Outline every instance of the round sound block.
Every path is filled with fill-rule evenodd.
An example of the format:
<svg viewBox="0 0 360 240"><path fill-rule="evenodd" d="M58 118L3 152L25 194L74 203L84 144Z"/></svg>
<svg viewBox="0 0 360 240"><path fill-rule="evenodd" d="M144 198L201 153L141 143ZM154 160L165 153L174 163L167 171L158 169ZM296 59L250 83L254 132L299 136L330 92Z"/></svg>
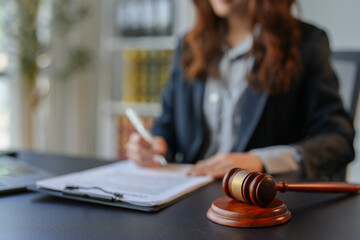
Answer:
<svg viewBox="0 0 360 240"><path fill-rule="evenodd" d="M263 208L256 206L251 205L234 200L228 197L223 197L215 200L212 204L207 213L207 217L212 221L219 224L227 226L236 227L261 227L272 226L281 224L285 223L291 219L291 214L285 204L280 200L276 199L266 207Z"/></svg>

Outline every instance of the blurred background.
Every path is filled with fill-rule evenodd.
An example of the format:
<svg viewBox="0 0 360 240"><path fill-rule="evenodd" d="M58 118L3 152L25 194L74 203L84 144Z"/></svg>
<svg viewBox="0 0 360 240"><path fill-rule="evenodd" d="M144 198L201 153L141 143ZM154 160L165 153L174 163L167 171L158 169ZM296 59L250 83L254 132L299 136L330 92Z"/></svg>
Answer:
<svg viewBox="0 0 360 240"><path fill-rule="evenodd" d="M167 80L173 51L179 38L193 25L194 15L191 0L0 0L0 150L22 149L71 155L98 157L104 159L124 158L123 146L133 128L123 115L125 106L133 106L142 116L146 126L150 127L154 118L160 113L160 97L162 89ZM360 52L360 31L353 26L360 21L360 16L357 12L360 7L360 2L356 0L299 0L299 7L293 10L298 17L319 26L327 31L333 51ZM352 106L348 96L352 95L353 86L346 79L351 79L358 74L357 66L342 62L334 67L342 77L341 90L346 105ZM357 151L356 161L349 166L348 181L360 181L360 142L358 134L354 145ZM360 131L360 117L356 116L355 128Z"/></svg>

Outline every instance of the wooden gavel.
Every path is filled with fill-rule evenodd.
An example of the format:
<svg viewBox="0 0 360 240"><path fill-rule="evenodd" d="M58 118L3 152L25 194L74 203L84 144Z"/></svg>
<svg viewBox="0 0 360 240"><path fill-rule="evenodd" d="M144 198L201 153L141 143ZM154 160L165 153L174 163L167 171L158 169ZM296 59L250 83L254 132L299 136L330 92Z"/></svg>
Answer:
<svg viewBox="0 0 360 240"><path fill-rule="evenodd" d="M289 184L283 181L278 183L275 182L274 178L270 175L262 173L251 172L251 171L238 168L233 168L223 178L222 186L224 191L227 196L242 202L263 207L264 207L271 203L275 198L277 191L285 192L290 191L319 192L326 193L341 193L356 192L360 190L360 186L358 185L339 182L329 182L295 183Z"/></svg>

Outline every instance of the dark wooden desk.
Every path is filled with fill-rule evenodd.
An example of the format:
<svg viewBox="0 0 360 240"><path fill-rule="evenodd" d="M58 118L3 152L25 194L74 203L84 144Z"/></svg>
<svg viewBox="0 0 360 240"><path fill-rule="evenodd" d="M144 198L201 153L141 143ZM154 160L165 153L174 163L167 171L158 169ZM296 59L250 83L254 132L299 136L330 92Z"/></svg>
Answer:
<svg viewBox="0 0 360 240"><path fill-rule="evenodd" d="M348 195L301 193L278 193L278 197L285 202L292 213L293 217L288 223L274 227L247 229L227 227L215 224L206 218L206 213L212 201L223 195L220 181L216 181L177 203L157 213L148 213L63 199L30 192L0 196L0 239L132 239L271 239L360 239L360 194ZM95 160L28 153L21 153L20 157L57 174L61 174L72 171L103 165L104 162ZM287 176L286 180L290 181L296 176Z"/></svg>

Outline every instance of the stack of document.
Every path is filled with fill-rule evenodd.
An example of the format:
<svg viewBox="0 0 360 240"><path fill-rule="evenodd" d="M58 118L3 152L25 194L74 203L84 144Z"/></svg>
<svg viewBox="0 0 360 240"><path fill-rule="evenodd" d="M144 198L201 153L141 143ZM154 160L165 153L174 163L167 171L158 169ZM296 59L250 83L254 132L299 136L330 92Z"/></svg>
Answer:
<svg viewBox="0 0 360 240"><path fill-rule="evenodd" d="M99 203L104 202L123 202L138 206L151 207L164 205L171 202L184 195L198 188L211 182L213 179L207 176L187 176L186 174L192 166L188 164L167 164L166 166L158 168L145 168L137 166L132 161L121 161L115 163L92 169L65 175L47 179L36 182L36 189L43 189L57 192L63 194L60 196L70 196L83 200L95 200Z"/></svg>

